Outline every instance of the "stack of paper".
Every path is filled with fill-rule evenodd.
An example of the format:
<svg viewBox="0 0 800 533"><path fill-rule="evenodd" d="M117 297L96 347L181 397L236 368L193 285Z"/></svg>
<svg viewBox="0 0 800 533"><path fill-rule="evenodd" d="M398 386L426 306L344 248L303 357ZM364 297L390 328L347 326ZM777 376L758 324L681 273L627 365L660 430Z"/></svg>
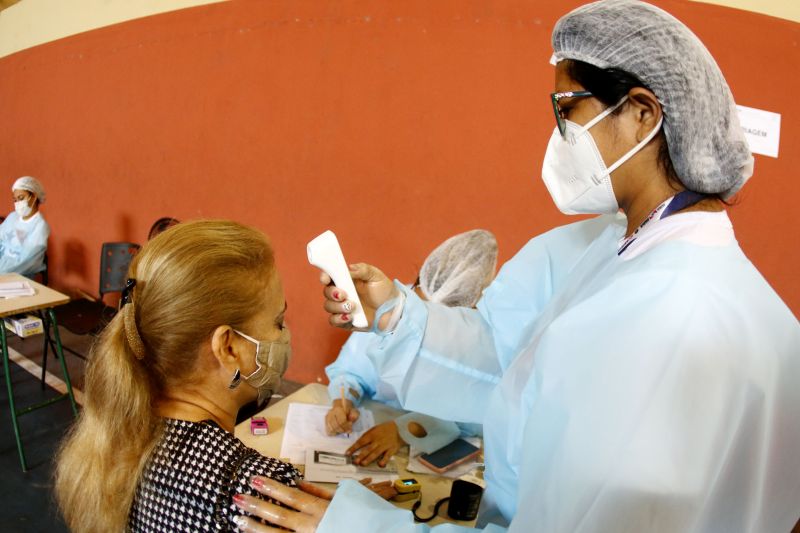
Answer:
<svg viewBox="0 0 800 533"><path fill-rule="evenodd" d="M35 289L26 281L15 281L13 282L4 282L0 283L0 297L5 298L11 298L21 296L31 296L35 294Z"/></svg>

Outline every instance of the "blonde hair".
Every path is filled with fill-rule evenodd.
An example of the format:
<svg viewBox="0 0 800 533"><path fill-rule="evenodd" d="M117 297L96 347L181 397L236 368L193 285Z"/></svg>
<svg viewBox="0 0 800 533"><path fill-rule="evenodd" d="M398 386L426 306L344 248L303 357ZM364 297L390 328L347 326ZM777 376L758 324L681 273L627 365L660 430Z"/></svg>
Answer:
<svg viewBox="0 0 800 533"><path fill-rule="evenodd" d="M124 531L140 475L161 433L161 422L154 412L154 403L167 386L191 379L197 364L201 345L208 340L216 327L226 324L238 329L243 328L265 302L267 286L274 277L274 260L269 242L260 231L232 222L211 220L182 223L149 241L134 258L129 269L129 277L136 280L131 300L104 330L91 352L85 376L85 403L79 418L62 445L57 460L55 491L58 503L70 531Z"/></svg>

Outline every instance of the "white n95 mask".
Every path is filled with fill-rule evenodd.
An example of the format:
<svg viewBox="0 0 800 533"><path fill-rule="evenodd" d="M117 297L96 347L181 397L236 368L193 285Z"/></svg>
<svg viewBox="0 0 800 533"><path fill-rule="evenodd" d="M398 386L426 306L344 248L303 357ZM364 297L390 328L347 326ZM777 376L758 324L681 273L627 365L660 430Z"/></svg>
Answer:
<svg viewBox="0 0 800 533"><path fill-rule="evenodd" d="M616 104L605 110L582 127L565 119L566 130L563 138L557 126L551 136L544 159L542 171L542 178L557 208L565 214L604 214L617 212L619 208L611 182L611 173L618 168L646 145L657 133L661 127L662 119L644 139L607 168L589 129L610 114L627 100L626 96Z"/></svg>
<svg viewBox="0 0 800 533"><path fill-rule="evenodd" d="M22 218L29 216L32 210L32 206L28 205L28 200L22 200L14 202L14 208L16 213Z"/></svg>
<svg viewBox="0 0 800 533"><path fill-rule="evenodd" d="M256 345L256 370L248 376L240 376L246 383L258 390L258 405L260 405L279 389L281 383L281 379L287 368L291 357L291 337L289 329L285 327L279 340L267 343L253 338L239 331L233 330L239 335Z"/></svg>

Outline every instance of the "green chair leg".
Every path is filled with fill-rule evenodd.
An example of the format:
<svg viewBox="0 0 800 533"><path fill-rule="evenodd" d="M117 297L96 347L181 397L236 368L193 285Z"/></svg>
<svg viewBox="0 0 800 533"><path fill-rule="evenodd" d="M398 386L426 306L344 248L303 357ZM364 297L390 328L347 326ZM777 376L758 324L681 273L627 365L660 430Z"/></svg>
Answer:
<svg viewBox="0 0 800 533"><path fill-rule="evenodd" d="M9 361L9 357L6 334L4 325L0 325L0 341L2 344L2 349L3 363L9 399L9 404L12 418L12 422L21 464L23 472L27 471L27 466L20 434L16 408L14 400L12 383L10 374Z"/></svg>

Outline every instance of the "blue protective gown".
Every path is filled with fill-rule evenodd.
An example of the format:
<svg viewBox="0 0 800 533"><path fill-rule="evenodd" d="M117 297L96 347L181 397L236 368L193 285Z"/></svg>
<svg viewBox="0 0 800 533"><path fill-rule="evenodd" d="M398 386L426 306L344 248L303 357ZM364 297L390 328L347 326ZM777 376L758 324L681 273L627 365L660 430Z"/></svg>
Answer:
<svg viewBox="0 0 800 533"><path fill-rule="evenodd" d="M47 242L51 229L39 211L27 220L22 220L16 212L11 212L0 226L0 273L17 273L30 276L44 270L44 258L47 248Z"/></svg>
<svg viewBox="0 0 800 533"><path fill-rule="evenodd" d="M336 360L325 368L329 383L328 389L331 400L339 399L343 390L347 399L359 406L364 399L371 399L401 409L397 394L387 381L380 379L372 362L367 356L370 345L380 341L380 337L372 333L353 332L343 346ZM448 444L459 437L473 436L482 434L480 424L459 424L418 413L411 412L394 419L403 440L425 453L430 453ZM427 436L423 438L414 437L406 427L412 422L416 422L425 428Z"/></svg>
<svg viewBox="0 0 800 533"><path fill-rule="evenodd" d="M627 262L616 255L626 221L622 215L604 216L558 228L531 240L501 271L474 311L426 303L398 284L407 297L403 316L395 330L368 352L381 378L392 384L403 407L452 420L484 423L487 489L478 521L489 531L538 532L789 532L800 514L800 324L735 243L723 246L703 246L678 240L663 242ZM349 480L342 484L319 527L319 531L426 531L426 525L414 524L408 512L395 508ZM449 524L435 528L436 532L463 530Z"/></svg>

